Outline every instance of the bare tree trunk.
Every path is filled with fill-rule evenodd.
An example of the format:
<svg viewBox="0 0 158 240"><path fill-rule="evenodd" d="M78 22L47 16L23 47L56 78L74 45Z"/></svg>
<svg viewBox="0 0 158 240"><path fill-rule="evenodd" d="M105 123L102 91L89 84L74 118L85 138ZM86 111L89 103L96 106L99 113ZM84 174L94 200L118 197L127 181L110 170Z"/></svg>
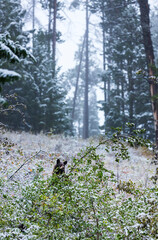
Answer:
<svg viewBox="0 0 158 240"><path fill-rule="evenodd" d="M148 69L149 77L151 77L155 75L154 69L155 67L154 54L152 41L151 37L150 24L149 11L149 7L148 0L138 0L140 10L141 18L141 24L143 33L143 37L145 50L147 63L148 65ZM156 98L155 101L153 97L158 94L158 87L156 82L153 81L155 80L151 80L150 82L149 80L150 85L150 89L152 101L152 105L154 120L156 140L156 145L158 148L158 104Z"/></svg>
<svg viewBox="0 0 158 240"><path fill-rule="evenodd" d="M105 20L104 22L105 15L104 8L104 1L102 1L102 10L103 8L102 15L102 25L103 23L102 29L103 45L103 72L104 70L102 81L103 79L104 87L104 101L106 104L107 100L107 88L106 84L107 86L105 74L106 67L105 52L105 35L104 24ZM106 110L104 106L104 125L105 125L106 119ZM103 127L105 127L105 133L106 131L106 126Z"/></svg>
<svg viewBox="0 0 158 240"><path fill-rule="evenodd" d="M32 51L34 54L34 46L35 48L34 43L34 38L35 24L35 0L32 0L32 28L33 32L32 33L32 47L33 51Z"/></svg>
<svg viewBox="0 0 158 240"><path fill-rule="evenodd" d="M88 0L86 0L86 56L85 73L85 88L84 105L84 111L83 128L83 137L84 139L88 138L89 134L89 117L88 100L88 94L89 78L89 45L88 47L89 43L89 25L88 8L88 2L89 4Z"/></svg>
<svg viewBox="0 0 158 240"><path fill-rule="evenodd" d="M134 121L134 100L133 96L134 92L134 88L133 85L134 85L132 73L131 62L132 61L128 59L127 62L128 60L128 68L127 72L128 80L129 87L128 91L129 99L129 122L133 123ZM130 128L130 134L132 134L133 130L133 128Z"/></svg>
<svg viewBox="0 0 158 240"><path fill-rule="evenodd" d="M121 93L122 101L121 105L122 111L122 123L123 133L125 133L125 101L124 103L125 97L124 98L125 93L124 90L125 92L124 87L124 79L125 78L121 77ZM123 63L121 59L121 67L120 68L122 72L123 70L122 71L123 68Z"/></svg>
<svg viewBox="0 0 158 240"><path fill-rule="evenodd" d="M50 41L51 27L51 12L52 4L52 0L50 0L49 3L49 7L48 20L48 53L50 57L50 50L51 52L50 46L50 42L52 41Z"/></svg>
<svg viewBox="0 0 158 240"><path fill-rule="evenodd" d="M53 15L53 34L52 49L52 53L54 68L54 76L55 74L55 69L56 55L56 24L57 10L57 0L54 0L53 7L53 12L54 10Z"/></svg>
<svg viewBox="0 0 158 240"><path fill-rule="evenodd" d="M110 95L111 89L111 72L109 77L108 75L107 88L107 101L108 105L112 104L110 103L111 99L110 100L111 93ZM109 46L107 47L111 48L111 44L112 32L112 28L110 25L110 31L108 32L110 32L109 36L110 34L109 42ZM111 56L109 56L108 61L109 65L111 65L112 61ZM108 110L109 112L109 109Z"/></svg>
<svg viewBox="0 0 158 240"><path fill-rule="evenodd" d="M81 70L81 66L83 57L84 46L85 46L86 33L85 32L84 37L81 49L79 63L77 75L75 90L74 95L73 101L72 116L72 126L73 128L74 117L76 102L77 93L78 89L78 84Z"/></svg>

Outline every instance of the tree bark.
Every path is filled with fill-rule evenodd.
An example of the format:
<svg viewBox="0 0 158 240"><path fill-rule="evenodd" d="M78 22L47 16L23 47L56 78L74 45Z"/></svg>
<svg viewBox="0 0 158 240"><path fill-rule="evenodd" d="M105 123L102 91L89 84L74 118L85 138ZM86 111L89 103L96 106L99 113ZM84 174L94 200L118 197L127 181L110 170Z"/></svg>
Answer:
<svg viewBox="0 0 158 240"><path fill-rule="evenodd" d="M81 49L79 63L77 74L76 84L75 89L73 101L72 116L72 126L73 128L74 116L75 112L76 100L78 88L78 84L81 70L81 66L83 57L83 53L85 45L86 34L85 32L84 37Z"/></svg>
<svg viewBox="0 0 158 240"><path fill-rule="evenodd" d="M35 0L33 0L32 3L32 31L33 29L32 36L32 47L33 51L32 51L34 54L34 46L35 48L34 43L34 38L35 24Z"/></svg>
<svg viewBox="0 0 158 240"><path fill-rule="evenodd" d="M133 97L134 91L134 83L132 73L131 63L132 65L131 59L126 60L128 61L128 68L127 73L128 79L129 89L128 87L129 103L129 122L133 123L134 121L134 95ZM130 134L132 134L133 130L133 128L130 128Z"/></svg>
<svg viewBox="0 0 158 240"><path fill-rule="evenodd" d="M51 49L50 46L51 38L50 40L51 30L51 10L52 6L51 1L53 0L50 0L49 3L49 7L48 20L48 53L50 58L50 53Z"/></svg>
<svg viewBox="0 0 158 240"><path fill-rule="evenodd" d="M84 139L88 138L89 134L89 117L88 100L88 92L89 88L88 90L89 82L89 45L88 47L89 41L89 25L88 8L88 2L89 4L88 0L86 0L86 56L85 73L85 88L84 105L84 111L83 128L83 137Z"/></svg>
<svg viewBox="0 0 158 240"><path fill-rule="evenodd" d="M53 9L54 10L53 15L53 34L52 49L52 53L54 68L54 75L55 77L55 72L56 66L55 68L56 63L55 65L56 61L56 25L57 11L57 0L54 0Z"/></svg>
<svg viewBox="0 0 158 240"><path fill-rule="evenodd" d="M102 28L102 32L103 48L103 69L104 73L102 78L104 85L104 102L106 106L107 99L107 80L105 76L106 65L105 52L105 31L104 27L105 21L104 3L104 1L102 1L102 26L103 24ZM105 105L104 108L104 124L105 134L106 132L106 125L105 127L106 119L106 107Z"/></svg>
<svg viewBox="0 0 158 240"><path fill-rule="evenodd" d="M156 146L158 147L158 104L156 98L155 101L153 97L158 94L158 88L157 83L153 80L151 79L155 79L153 77L155 74L154 70L155 68L155 64L153 46L151 36L150 25L149 10L150 12L148 0L138 0L140 10L141 24L143 35L144 44L146 56L146 60L148 65L148 69L149 77L151 80L149 81L150 85L150 90L152 101L152 107L154 119L155 133Z"/></svg>

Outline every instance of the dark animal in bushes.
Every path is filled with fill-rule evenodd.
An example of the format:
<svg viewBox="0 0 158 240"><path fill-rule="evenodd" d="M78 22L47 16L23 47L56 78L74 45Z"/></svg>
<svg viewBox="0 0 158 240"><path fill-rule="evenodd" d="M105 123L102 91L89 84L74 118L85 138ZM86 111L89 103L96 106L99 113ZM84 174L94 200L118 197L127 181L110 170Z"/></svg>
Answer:
<svg viewBox="0 0 158 240"><path fill-rule="evenodd" d="M54 174L61 175L65 173L65 166L67 163L67 161L61 162L60 159L57 159L56 165L54 167L53 174L56 173Z"/></svg>
<svg viewBox="0 0 158 240"><path fill-rule="evenodd" d="M20 232L25 232L26 228L26 226L22 223L18 225L18 228L22 231Z"/></svg>

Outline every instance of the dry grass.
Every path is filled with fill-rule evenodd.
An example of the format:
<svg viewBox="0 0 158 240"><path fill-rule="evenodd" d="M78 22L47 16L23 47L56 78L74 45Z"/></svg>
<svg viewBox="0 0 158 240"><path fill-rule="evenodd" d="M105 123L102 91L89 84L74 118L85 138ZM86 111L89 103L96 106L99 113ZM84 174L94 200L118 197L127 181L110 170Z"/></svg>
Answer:
<svg viewBox="0 0 158 240"><path fill-rule="evenodd" d="M27 159L28 161L16 174L14 179L23 182L33 178L37 171L40 164L44 169L43 174L45 178L46 178L52 174L52 170L57 158L64 160L68 160L69 164L71 164L71 159L79 152L92 142L92 139L86 141L81 139L68 137L64 137L63 135L55 135L47 136L41 133L36 135L30 133L20 132L22 133L14 132L7 132L0 137L6 137L12 142L16 144L10 148L2 147L0 154L0 167L1 171L0 176L5 178L9 178ZM118 179L125 181L131 180L140 186L145 187L151 186L152 182L150 178L154 175L156 168L154 164L151 164L152 154L148 149L144 148L140 148L136 149L132 148L129 148L130 160L125 160L120 162L119 164L114 161L114 154L111 152L107 153L104 149L104 146L100 146L98 150L100 157L105 163L105 167L108 169L113 170ZM97 145L97 139L94 139L92 144ZM37 151L39 153L36 155Z"/></svg>

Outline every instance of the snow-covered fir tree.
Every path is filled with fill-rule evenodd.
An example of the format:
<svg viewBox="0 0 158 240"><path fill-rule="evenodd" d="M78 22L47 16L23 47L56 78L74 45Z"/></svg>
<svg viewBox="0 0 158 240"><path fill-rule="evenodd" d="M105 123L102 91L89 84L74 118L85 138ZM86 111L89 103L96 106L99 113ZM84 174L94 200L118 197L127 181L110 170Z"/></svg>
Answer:
<svg viewBox="0 0 158 240"><path fill-rule="evenodd" d="M97 11L100 13L101 21L101 25L104 35L104 49L103 53L105 57L105 69L103 74L105 98L102 108L105 114L105 123L103 127L108 133L114 127L122 126L124 133L126 130L125 122L130 122L134 123L136 128L146 128L148 137L149 132L152 132L152 113L148 80L144 80L144 76L140 77L135 73L140 69L147 69L146 64L144 48L142 41L142 35L140 23L139 14L137 3L130 1L121 0L115 1L105 0L99 1L95 0L91 1L92 5L92 13Z"/></svg>
<svg viewBox="0 0 158 240"><path fill-rule="evenodd" d="M36 132L42 130L47 131L51 131L55 133L61 133L65 131L68 133L69 129L69 125L68 110L66 106L65 99L66 94L64 90L62 90L61 81L57 75L58 71L54 72L54 63L53 59L48 51L48 32L40 30L36 35L35 33L34 47L33 51L36 61L33 62L28 59L20 62L21 63L13 66L21 76L21 80L16 82L10 86L10 84L6 85L3 90L3 94L9 94L16 93L18 101L26 106L25 115L25 124L20 120L20 116L14 113L10 116L6 116L4 120L14 129L20 129L31 130ZM3 1L3 7L8 8L4 13L8 14L12 17L10 21L16 20L16 28L20 31L15 33L16 41L21 40L24 45L26 44L27 36L25 32L24 33L22 28L23 24L23 21L20 9L21 10L20 1L13 6L9 8L8 1ZM3 30L7 29L11 36L14 31L11 26L14 26L10 22L4 23ZM13 14L15 11L15 16ZM9 67L8 62L7 65ZM2 23L3 26L3 20Z"/></svg>

